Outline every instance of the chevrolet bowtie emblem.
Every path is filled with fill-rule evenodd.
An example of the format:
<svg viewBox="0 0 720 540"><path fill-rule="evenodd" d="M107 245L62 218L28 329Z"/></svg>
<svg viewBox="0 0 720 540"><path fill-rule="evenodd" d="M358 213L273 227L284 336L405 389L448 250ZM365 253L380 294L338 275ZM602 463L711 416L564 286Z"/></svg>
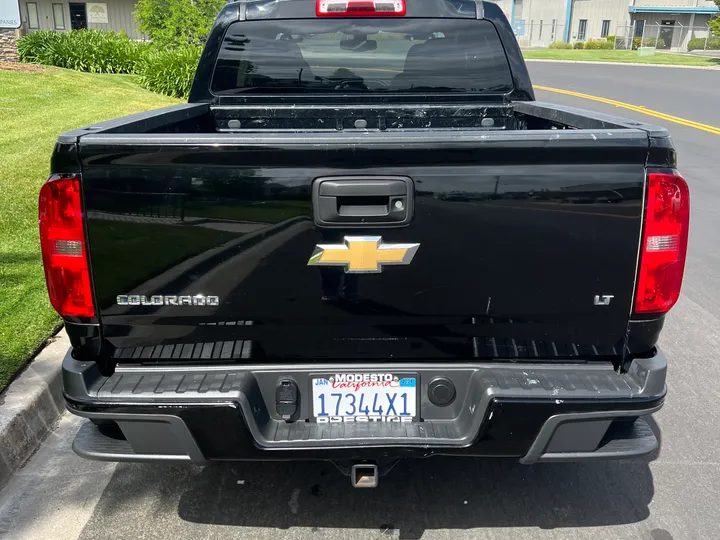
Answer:
<svg viewBox="0 0 720 540"><path fill-rule="evenodd" d="M383 265L409 265L420 245L419 243L403 244L383 243L381 236L345 236L343 244L329 244L317 245L313 254L308 262L308 266L344 266L346 273L381 273Z"/></svg>

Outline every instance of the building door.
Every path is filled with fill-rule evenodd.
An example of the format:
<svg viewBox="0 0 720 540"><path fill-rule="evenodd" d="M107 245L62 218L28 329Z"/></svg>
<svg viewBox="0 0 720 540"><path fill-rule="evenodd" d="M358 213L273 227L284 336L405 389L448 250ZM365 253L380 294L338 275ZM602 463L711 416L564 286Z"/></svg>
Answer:
<svg viewBox="0 0 720 540"><path fill-rule="evenodd" d="M81 30L87 28L87 24L86 3L69 3L69 10L71 25L71 30Z"/></svg>
<svg viewBox="0 0 720 540"><path fill-rule="evenodd" d="M657 48L670 49L672 45L674 30L675 20L662 20L660 29L659 34L659 38L662 39L663 43L658 43Z"/></svg>

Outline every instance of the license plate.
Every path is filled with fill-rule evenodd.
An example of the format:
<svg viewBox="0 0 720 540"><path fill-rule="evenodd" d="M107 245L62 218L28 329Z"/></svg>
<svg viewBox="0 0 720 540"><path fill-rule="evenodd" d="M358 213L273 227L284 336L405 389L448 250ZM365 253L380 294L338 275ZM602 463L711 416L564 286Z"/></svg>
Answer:
<svg viewBox="0 0 720 540"><path fill-rule="evenodd" d="M313 416L318 423L331 423L354 422L358 423L387 422L411 422L417 418L417 376L410 374L374 373L339 373L330 375L318 375L311 378L313 404Z"/></svg>

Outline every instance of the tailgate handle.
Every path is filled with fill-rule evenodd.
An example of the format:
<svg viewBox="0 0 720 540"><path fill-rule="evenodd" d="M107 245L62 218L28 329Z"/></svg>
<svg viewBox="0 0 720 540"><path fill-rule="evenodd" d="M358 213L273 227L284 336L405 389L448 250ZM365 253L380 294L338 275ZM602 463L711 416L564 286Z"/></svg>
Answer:
<svg viewBox="0 0 720 540"><path fill-rule="evenodd" d="M313 204L315 221L318 226L326 227L371 226L375 227L402 226L408 224L412 217L414 192L413 180L406 177L333 177L316 179L313 185Z"/></svg>

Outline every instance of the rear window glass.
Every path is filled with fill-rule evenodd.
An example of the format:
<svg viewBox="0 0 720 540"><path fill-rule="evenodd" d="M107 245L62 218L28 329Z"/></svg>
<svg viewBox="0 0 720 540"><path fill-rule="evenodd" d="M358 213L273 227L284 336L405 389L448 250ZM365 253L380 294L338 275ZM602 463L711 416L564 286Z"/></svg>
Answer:
<svg viewBox="0 0 720 540"><path fill-rule="evenodd" d="M272 20L237 22L229 27L219 54L210 89L216 94L229 95L244 93L363 93L452 92L489 94L504 93L512 91L512 80L505 53L494 26L488 21L469 19L342 19Z"/></svg>

